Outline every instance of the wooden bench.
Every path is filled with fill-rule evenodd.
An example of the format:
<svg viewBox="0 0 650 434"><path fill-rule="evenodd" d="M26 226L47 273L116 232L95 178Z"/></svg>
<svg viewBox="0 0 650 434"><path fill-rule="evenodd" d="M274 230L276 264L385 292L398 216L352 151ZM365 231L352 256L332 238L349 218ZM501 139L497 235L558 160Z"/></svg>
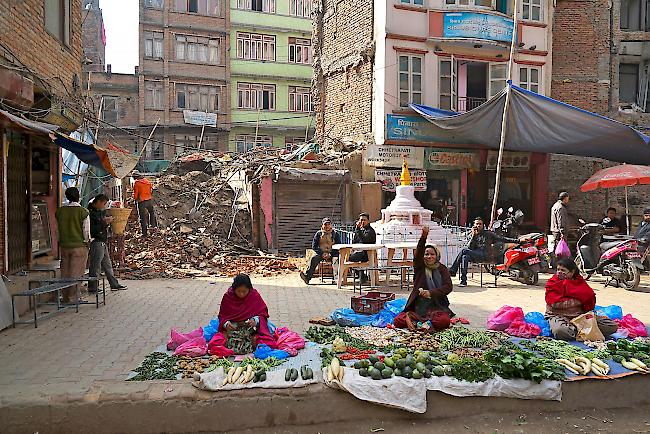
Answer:
<svg viewBox="0 0 650 434"><path fill-rule="evenodd" d="M30 279L28 283L28 288L31 290L35 286L32 284L38 284L45 283L49 284L54 283L65 283L72 282L76 283L89 282L99 282L101 278L102 285L101 290L98 288L94 294L96 299L95 303L88 301L80 301L79 305L90 304L95 304L97 309L99 308L100 302L100 293L102 296L102 304L106 306L106 289L105 284L106 282L105 277L102 273L101 277L91 277L87 276L78 278L71 278L67 277L59 278L51 277L53 278L43 277Z"/></svg>
<svg viewBox="0 0 650 434"><path fill-rule="evenodd" d="M37 320L47 318L63 311L73 306L69 304L62 306L60 300L60 291L66 289L73 287L77 287L77 294L75 306L78 313L79 309L79 295L78 282L73 281L53 283L35 288L29 289L12 295L12 324L15 329L16 324L29 324L34 323L35 328L37 328ZM16 321L15 297L29 297L30 301L30 305L33 305L34 317L33 319L21 321ZM38 316L38 310L39 304L38 297L44 294L53 293L56 292L56 302L41 303L44 305L51 305L56 306L56 311L51 312Z"/></svg>

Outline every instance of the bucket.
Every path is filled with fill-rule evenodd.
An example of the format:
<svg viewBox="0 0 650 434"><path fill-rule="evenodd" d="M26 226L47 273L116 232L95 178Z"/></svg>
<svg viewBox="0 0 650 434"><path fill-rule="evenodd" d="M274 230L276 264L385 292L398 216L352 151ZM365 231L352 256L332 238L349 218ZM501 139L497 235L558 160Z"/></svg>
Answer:
<svg viewBox="0 0 650 434"><path fill-rule="evenodd" d="M110 208L106 211L108 215L114 217L114 219L110 224L113 235L123 235L128 222L128 219L131 213L132 209L130 208Z"/></svg>

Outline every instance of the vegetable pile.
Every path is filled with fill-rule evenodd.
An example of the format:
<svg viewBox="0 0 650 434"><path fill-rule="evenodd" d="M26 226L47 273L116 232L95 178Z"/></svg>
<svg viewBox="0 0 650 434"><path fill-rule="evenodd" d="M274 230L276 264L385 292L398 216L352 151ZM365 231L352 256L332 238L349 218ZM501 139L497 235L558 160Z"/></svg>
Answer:
<svg viewBox="0 0 650 434"><path fill-rule="evenodd" d="M133 370L138 373L133 377L126 381L166 380L171 380L176 379L177 375L175 368L178 358L162 352L155 352L146 356L141 365Z"/></svg>
<svg viewBox="0 0 650 434"><path fill-rule="evenodd" d="M488 351L484 356L485 361L490 364L496 374L506 379L515 378L519 378L531 380L540 383L543 379L558 380L564 380L566 375L563 367L555 361L539 356L532 352L520 348L515 345L504 345L498 348Z"/></svg>

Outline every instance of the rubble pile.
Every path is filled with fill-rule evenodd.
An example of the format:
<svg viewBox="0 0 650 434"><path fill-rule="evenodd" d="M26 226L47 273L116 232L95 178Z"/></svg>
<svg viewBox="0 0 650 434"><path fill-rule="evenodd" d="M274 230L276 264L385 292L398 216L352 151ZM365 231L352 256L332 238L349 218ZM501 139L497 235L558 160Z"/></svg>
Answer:
<svg viewBox="0 0 650 434"><path fill-rule="evenodd" d="M209 175L200 171L193 171L181 176L172 174L153 180L157 223L160 230L153 230L148 238L141 238L136 213L132 213L125 237L126 264L129 270L124 277L135 279L164 278L180 278L192 276L233 276L239 273L261 274L269 276L295 270L295 265L282 258L269 258L262 255L250 245L251 231L250 215L244 197L235 199L235 193L223 177Z"/></svg>

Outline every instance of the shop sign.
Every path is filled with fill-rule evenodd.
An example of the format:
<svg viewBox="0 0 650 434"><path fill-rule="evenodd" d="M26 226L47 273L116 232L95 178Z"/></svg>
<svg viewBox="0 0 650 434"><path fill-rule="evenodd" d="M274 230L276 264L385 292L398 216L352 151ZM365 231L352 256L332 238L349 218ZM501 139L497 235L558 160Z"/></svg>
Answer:
<svg viewBox="0 0 650 434"><path fill-rule="evenodd" d="M480 161L479 156L477 153L469 151L461 151L449 149L427 148L425 155L425 168L431 170L448 170L469 169L478 170L480 167Z"/></svg>
<svg viewBox="0 0 650 434"><path fill-rule="evenodd" d="M530 153L524 152L519 152L505 151L502 160L502 169L511 170L523 170L521 171L529 170L530 166ZM498 159L498 151L488 151L488 154L486 164L486 170L496 170Z"/></svg>
<svg viewBox="0 0 650 434"><path fill-rule="evenodd" d="M401 170L395 170L375 169L375 180L382 183L382 190L392 192L396 192L396 187L400 185ZM411 185L414 186L416 191L427 191L427 185L426 170L411 170L410 173L411 181Z"/></svg>
<svg viewBox="0 0 650 434"><path fill-rule="evenodd" d="M365 161L366 165L374 167L389 167L394 168L401 167L403 163L403 158L405 155L409 167L419 169L423 168L424 152L424 148L420 148L407 146L385 145L370 145L367 149L365 155Z"/></svg>
<svg viewBox="0 0 650 434"><path fill-rule="evenodd" d="M436 142L441 140L441 137L436 137L434 128L430 122L420 116L388 114L386 118L386 139L389 140L429 142Z"/></svg>
<svg viewBox="0 0 650 434"><path fill-rule="evenodd" d="M455 12L453 13L445 13L443 21L443 37L448 38L463 38L480 39L506 42L510 43L512 41L513 29L513 20L503 17L484 13L468 12Z"/></svg>
<svg viewBox="0 0 650 434"><path fill-rule="evenodd" d="M202 126L206 126L217 127L217 114L198 111L183 110L184 122L187 124Z"/></svg>

